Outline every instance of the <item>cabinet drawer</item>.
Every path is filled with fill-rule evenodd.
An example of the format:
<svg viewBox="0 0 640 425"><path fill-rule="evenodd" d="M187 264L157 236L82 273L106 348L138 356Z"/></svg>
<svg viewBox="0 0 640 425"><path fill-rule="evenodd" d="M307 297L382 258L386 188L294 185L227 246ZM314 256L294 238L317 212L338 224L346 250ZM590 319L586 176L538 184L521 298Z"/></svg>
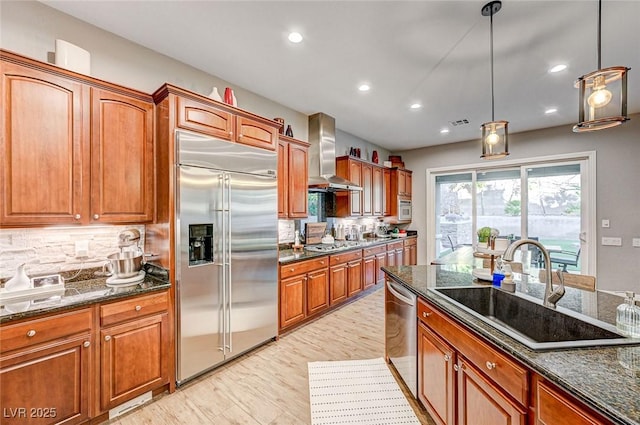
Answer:
<svg viewBox="0 0 640 425"><path fill-rule="evenodd" d="M528 370L489 345L466 329L420 299L418 306L418 313L419 319L455 348L458 352L472 363L484 374L496 383L506 392L523 405L527 405L528 397Z"/></svg>
<svg viewBox="0 0 640 425"><path fill-rule="evenodd" d="M100 315L101 325L104 326L127 320L132 319L167 310L169 305L167 292L162 293L147 295L108 304L100 305Z"/></svg>
<svg viewBox="0 0 640 425"><path fill-rule="evenodd" d="M404 243L404 247L410 246L414 246L417 245L417 238L408 238L406 239L405 239L403 243Z"/></svg>
<svg viewBox="0 0 640 425"><path fill-rule="evenodd" d="M354 261L362 258L362 250L357 250L340 254L330 255L330 265L334 265L342 263Z"/></svg>
<svg viewBox="0 0 640 425"><path fill-rule="evenodd" d="M387 251L390 251L398 249L402 249L404 245L403 246L403 241L397 241L399 242L388 243L387 246Z"/></svg>
<svg viewBox="0 0 640 425"><path fill-rule="evenodd" d="M13 325L8 325L0 327L0 351L4 353L13 350L65 337L84 332L90 332L92 327L92 312L89 308L84 310L56 315L45 318L32 320Z"/></svg>
<svg viewBox="0 0 640 425"><path fill-rule="evenodd" d="M315 270L327 267L329 263L327 256L317 259L304 261L296 263L285 265L280 266L280 278L282 279L297 275L304 274L309 272Z"/></svg>
<svg viewBox="0 0 640 425"><path fill-rule="evenodd" d="M363 257L367 257L386 252L386 245L382 245L378 246L369 248L364 248L363 251Z"/></svg>

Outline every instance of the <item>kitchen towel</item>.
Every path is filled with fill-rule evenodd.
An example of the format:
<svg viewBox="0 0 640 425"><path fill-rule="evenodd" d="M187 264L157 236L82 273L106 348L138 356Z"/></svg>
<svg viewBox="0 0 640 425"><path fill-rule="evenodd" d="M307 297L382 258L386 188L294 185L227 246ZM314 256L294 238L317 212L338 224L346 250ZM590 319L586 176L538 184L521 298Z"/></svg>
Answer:
<svg viewBox="0 0 640 425"><path fill-rule="evenodd" d="M312 425L359 425L374 425L378 424L395 425L421 425L383 358L376 359L341 361L308 362L308 368Z"/></svg>

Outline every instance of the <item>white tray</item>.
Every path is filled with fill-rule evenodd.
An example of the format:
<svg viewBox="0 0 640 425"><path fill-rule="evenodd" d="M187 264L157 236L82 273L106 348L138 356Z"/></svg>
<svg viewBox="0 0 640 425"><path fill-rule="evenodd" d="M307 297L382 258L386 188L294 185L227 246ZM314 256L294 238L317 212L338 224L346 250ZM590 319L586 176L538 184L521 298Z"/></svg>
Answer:
<svg viewBox="0 0 640 425"><path fill-rule="evenodd" d="M493 281L493 277L491 272L490 269L487 269L484 268L480 269L473 269L472 271L472 275L476 278L480 280L489 281Z"/></svg>
<svg viewBox="0 0 640 425"><path fill-rule="evenodd" d="M31 288L22 290L11 291L7 291L3 288L0 288L0 302L7 302L13 300L28 298L33 298L34 296L47 295L51 295L60 294L64 293L65 289L64 283L59 283L61 284L49 285L35 288Z"/></svg>
<svg viewBox="0 0 640 425"><path fill-rule="evenodd" d="M490 255L499 256L503 255L505 250L493 250L488 248L476 247L476 252Z"/></svg>

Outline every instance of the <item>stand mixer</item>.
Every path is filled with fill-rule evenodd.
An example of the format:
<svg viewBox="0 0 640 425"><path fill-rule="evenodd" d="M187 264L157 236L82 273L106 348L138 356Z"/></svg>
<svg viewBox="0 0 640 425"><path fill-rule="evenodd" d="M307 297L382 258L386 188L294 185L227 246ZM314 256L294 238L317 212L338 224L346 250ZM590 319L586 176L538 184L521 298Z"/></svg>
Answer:
<svg viewBox="0 0 640 425"><path fill-rule="evenodd" d="M128 229L121 232L118 236L118 245L120 249L119 253L112 254L107 257L109 261L103 267L103 272L107 267L111 276L106 280L106 285L112 287L117 287L134 286L143 281L145 277L145 273L142 269L144 255L142 249L138 246L140 239L140 232L135 229ZM134 247L133 250L128 248Z"/></svg>

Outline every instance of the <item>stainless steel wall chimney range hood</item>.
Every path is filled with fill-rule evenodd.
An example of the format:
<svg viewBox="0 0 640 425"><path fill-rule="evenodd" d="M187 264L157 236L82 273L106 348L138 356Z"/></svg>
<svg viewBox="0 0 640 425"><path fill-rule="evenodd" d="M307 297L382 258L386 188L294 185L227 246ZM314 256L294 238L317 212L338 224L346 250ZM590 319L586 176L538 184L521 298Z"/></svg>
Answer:
<svg viewBox="0 0 640 425"><path fill-rule="evenodd" d="M309 171L310 175L309 179L308 188L310 192L341 191L361 191L362 187L343 178L335 175L336 167L335 160L336 156L335 139L335 119L332 117L323 113L317 113L309 117L309 142L311 145L309 149Z"/></svg>

